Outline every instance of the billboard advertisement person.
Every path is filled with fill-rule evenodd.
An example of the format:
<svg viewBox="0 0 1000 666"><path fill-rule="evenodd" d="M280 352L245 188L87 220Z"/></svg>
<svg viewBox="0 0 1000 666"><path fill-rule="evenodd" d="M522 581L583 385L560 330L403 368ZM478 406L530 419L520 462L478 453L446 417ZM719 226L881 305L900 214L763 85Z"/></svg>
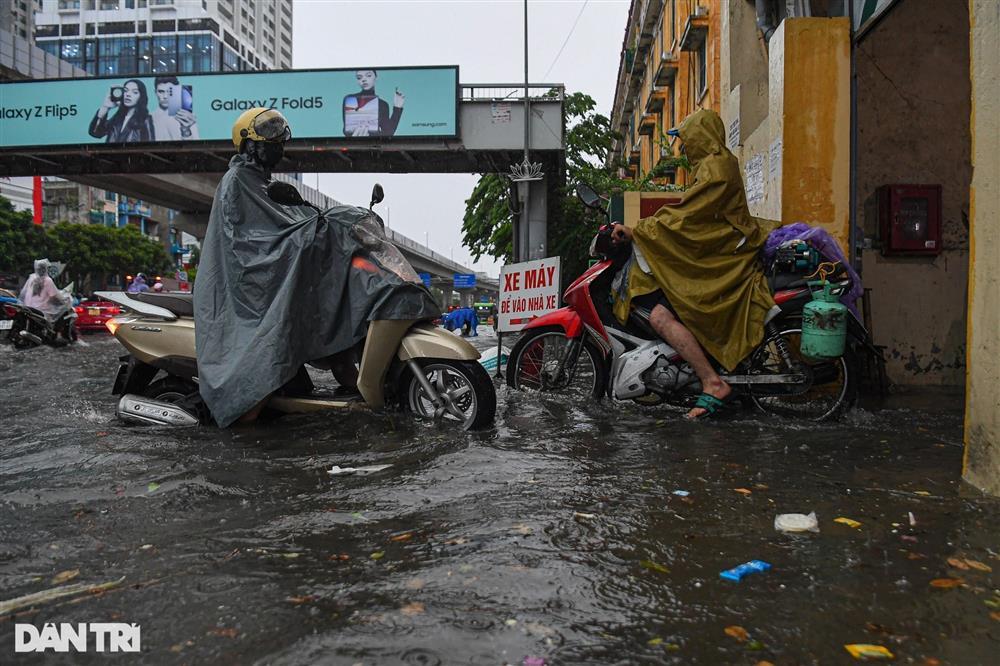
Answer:
<svg viewBox="0 0 1000 666"><path fill-rule="evenodd" d="M105 138L106 143L149 142L154 140L153 122L148 110L148 98L145 85L139 79L129 79L121 86L112 86L103 102L92 119L88 131L93 138ZM108 113L113 107L118 109L109 120Z"/></svg>

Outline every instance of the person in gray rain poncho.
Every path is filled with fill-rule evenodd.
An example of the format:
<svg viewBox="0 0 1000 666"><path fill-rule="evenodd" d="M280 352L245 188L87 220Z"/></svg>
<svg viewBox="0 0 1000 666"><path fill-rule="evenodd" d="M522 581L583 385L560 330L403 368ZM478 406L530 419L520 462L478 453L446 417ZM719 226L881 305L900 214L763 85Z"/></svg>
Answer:
<svg viewBox="0 0 1000 666"><path fill-rule="evenodd" d="M340 385L350 391L357 380L354 351L374 320L420 320L438 317L437 305L416 274L393 246L389 252L380 220L367 209L336 205L320 217L309 207L281 205L268 198L266 190L271 171L280 161L292 132L283 116L274 109L254 108L243 113L233 127L233 142L240 154L234 156L215 194L194 290L199 391L219 427L254 420L271 395L296 377L305 363L314 362L332 369Z"/></svg>
<svg viewBox="0 0 1000 666"><path fill-rule="evenodd" d="M20 293L20 299L25 305L43 312L49 321L54 321L67 307L66 297L56 286L53 280L48 273L50 263L48 259L39 259L34 261L34 273L28 277Z"/></svg>

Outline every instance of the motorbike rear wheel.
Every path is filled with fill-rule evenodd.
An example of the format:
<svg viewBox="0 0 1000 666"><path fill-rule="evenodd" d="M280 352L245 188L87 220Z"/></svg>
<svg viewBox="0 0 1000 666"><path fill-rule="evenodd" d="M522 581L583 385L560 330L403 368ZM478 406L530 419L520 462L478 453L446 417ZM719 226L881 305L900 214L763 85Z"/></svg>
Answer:
<svg viewBox="0 0 1000 666"><path fill-rule="evenodd" d="M587 337L574 341L568 338L561 329L551 328L545 329L541 328L532 330L522 335L512 350L507 365L507 384L517 390L529 389L549 393L560 393L583 399L600 399L607 391L609 372L604 356L599 346ZM568 355L574 351L572 342L582 345L574 364Z"/></svg>
<svg viewBox="0 0 1000 666"><path fill-rule="evenodd" d="M853 405L857 397L858 385L858 364L855 351L849 339L843 356L831 360L818 362L805 357L800 353L801 329L797 323L778 327L778 332L769 336L752 354L750 364L750 374L782 374L786 372L779 345L783 342L795 364L808 376L807 384L800 386L790 386L761 384L748 386L749 396L756 407L763 412L771 415L818 421L837 419Z"/></svg>
<svg viewBox="0 0 1000 666"><path fill-rule="evenodd" d="M441 359L425 359L418 362L427 381L444 404L441 408L436 405L418 377L411 372L405 373L402 394L410 411L422 418L458 424L465 430L477 430L491 425L496 415L496 392L488 373L478 361L464 361Z"/></svg>
<svg viewBox="0 0 1000 666"><path fill-rule="evenodd" d="M172 404L176 404L190 395L199 391L198 386L193 382L172 376L167 376L151 383L141 392L144 397Z"/></svg>

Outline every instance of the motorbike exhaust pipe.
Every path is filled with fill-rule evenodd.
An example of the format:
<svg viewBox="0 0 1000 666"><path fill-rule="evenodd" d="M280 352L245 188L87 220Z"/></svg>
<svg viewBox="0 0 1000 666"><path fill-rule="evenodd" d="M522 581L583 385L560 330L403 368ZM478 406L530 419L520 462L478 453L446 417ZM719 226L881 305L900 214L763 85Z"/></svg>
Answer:
<svg viewBox="0 0 1000 666"><path fill-rule="evenodd" d="M189 427L199 425L198 417L176 405L131 394L125 394L119 401L115 414L123 421L146 425L155 425L181 427Z"/></svg>
<svg viewBox="0 0 1000 666"><path fill-rule="evenodd" d="M22 330L18 333L21 338L29 341L36 345L42 345L43 341L40 337L26 330Z"/></svg>

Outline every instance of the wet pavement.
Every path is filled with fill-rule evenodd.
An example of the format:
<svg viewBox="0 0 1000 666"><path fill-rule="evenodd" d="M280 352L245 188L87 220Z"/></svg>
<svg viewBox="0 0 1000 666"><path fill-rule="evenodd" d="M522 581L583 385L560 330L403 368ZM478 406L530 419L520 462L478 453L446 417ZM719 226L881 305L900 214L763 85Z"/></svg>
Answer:
<svg viewBox="0 0 1000 666"><path fill-rule="evenodd" d="M1000 503L961 483L961 401L934 399L921 408L856 409L839 424L780 423L744 414L709 423L687 424L673 411L607 403L575 404L509 392L500 384L497 429L472 435L416 422L403 414L336 413L293 417L242 429L170 430L118 424L110 389L121 349L113 339L90 336L77 349L0 350L0 375L4 388L0 456L0 602L61 585L125 580L102 593L65 597L0 617L0 663L62 663L63 655L15 655L14 622L127 622L141 625L142 654L117 656L118 663L235 664L716 664L851 664L845 643L883 644L902 664L989 664L1000 647ZM774 531L777 513L818 513L819 534L787 535ZM774 568L733 583L718 573L754 558ZM365 476L330 476L329 467L392 465ZM97 660L93 655L71 655L75 664ZM861 522L856 528L833 521L840 516Z"/></svg>

